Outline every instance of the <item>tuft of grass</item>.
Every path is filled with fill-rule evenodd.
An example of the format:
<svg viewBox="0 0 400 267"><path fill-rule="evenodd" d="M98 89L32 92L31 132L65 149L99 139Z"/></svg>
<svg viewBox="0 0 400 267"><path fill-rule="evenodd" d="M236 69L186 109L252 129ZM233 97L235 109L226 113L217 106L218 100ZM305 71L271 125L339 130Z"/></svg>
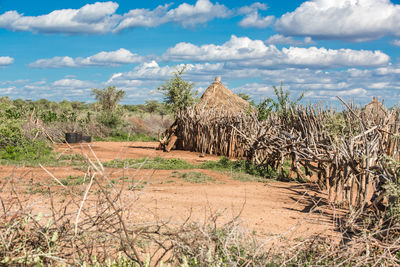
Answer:
<svg viewBox="0 0 400 267"><path fill-rule="evenodd" d="M214 182L215 180L215 179L203 173L199 172L186 172L182 173L176 172L175 175L176 175L175 177L177 177L182 178L185 182L194 183L199 183ZM171 176L173 177L175 176Z"/></svg>
<svg viewBox="0 0 400 267"><path fill-rule="evenodd" d="M67 178L63 179L60 180L61 183L66 186L72 186L81 185L88 181L89 180L84 178L86 177L80 176L75 176L69 175Z"/></svg>
<svg viewBox="0 0 400 267"><path fill-rule="evenodd" d="M243 182L266 182L266 180L259 176L252 175L244 172L233 172L231 175L232 179L237 180Z"/></svg>

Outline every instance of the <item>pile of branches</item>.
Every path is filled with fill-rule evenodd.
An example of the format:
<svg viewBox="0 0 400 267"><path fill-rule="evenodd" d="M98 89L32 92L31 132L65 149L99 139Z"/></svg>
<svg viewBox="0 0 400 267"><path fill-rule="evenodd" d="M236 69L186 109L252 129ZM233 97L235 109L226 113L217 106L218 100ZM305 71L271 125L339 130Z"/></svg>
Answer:
<svg viewBox="0 0 400 267"><path fill-rule="evenodd" d="M318 183L328 190L330 201L346 203L351 206L362 207L371 202L376 206L382 203L386 192L382 186L390 181L396 182L392 173L386 168L388 160L395 160L399 158L399 115L396 109L378 120L364 117L362 111L346 104L347 110L340 112L325 110L318 106L298 107L292 108L287 114L279 113L272 113L265 121L259 121L256 114L249 114L240 127L232 126L235 131L240 134L245 141L245 153L249 160L263 168L283 169L284 160L289 160L291 164L291 171L297 174L299 178L306 179L314 173L318 176Z"/></svg>

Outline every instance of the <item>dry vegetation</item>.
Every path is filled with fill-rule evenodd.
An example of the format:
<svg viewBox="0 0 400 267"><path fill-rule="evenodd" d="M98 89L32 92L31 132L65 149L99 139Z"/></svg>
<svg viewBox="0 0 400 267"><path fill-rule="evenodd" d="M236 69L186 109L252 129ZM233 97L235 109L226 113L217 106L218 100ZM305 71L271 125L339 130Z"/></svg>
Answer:
<svg viewBox="0 0 400 267"><path fill-rule="evenodd" d="M284 243L279 247L268 245L269 240L245 231L240 225L240 213L227 223L219 223L219 214L213 214L202 224L193 222L189 215L185 222L179 224L162 220L155 215L152 221L145 223L128 216L135 212L135 203L124 201L125 189L140 193L146 184L134 177L115 184L94 153L78 166L87 170L85 176L61 180L48 172L54 181L43 187L43 204L40 208L30 205L30 198L19 193L16 178L11 174L0 183L0 260L1 264L50 265L133 266L235 266L309 266L313 265L378 266L400 265L400 240L399 129L400 113L397 108L380 112L363 110L344 103L344 112L339 112L315 106L304 107L286 102L287 98L262 118L250 107L247 112L233 112L195 107L177 111L172 134L176 135L177 147L199 152L245 158L234 163L229 161L230 170L239 165L248 173L270 179L272 173L278 174L273 178L286 178L296 176L296 180L307 181L314 177L320 190L329 192L327 201L310 195L315 204L308 208L310 212L326 212L332 215L332 221L338 234L336 238L318 236ZM19 160L18 155L36 155L44 147L40 140L54 139L44 120L36 119L34 109L22 124L20 114L9 113L1 114L14 121L1 124L0 156ZM122 169L147 167L147 158L140 161L114 161L109 164ZM114 117L101 111L95 118L110 130L119 111L115 106ZM176 175L191 182L212 181L209 177L194 171ZM166 164L183 165L178 169L191 169L187 163L176 160L153 159ZM208 168L226 168L228 159L217 164L205 163ZM11 103L3 103L12 112L19 111ZM36 162L41 163L41 154L55 155L44 149Z"/></svg>

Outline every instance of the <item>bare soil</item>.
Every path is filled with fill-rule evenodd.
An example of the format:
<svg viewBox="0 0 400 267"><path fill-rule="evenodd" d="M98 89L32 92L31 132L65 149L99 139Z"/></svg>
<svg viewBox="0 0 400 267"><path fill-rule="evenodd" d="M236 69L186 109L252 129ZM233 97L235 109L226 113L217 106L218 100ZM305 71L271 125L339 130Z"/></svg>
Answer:
<svg viewBox="0 0 400 267"><path fill-rule="evenodd" d="M286 183L274 181L258 182L244 182L232 179L229 173L225 173L208 170L152 170L118 169L108 168L106 171L110 180L115 181L115 186L123 188L123 199L127 206L132 208L131 217L144 222L155 219L181 223L189 217L193 220L203 223L209 215L218 213L222 215L222 220L229 220L240 214L240 218L246 228L266 238L276 239L280 238L297 239L306 238L316 234L322 234L329 235L333 233L332 214L322 211L310 213L310 209L319 210L313 206L316 201L324 202L326 198L325 194L316 190L313 184ZM55 145L56 151L63 153L76 153L87 155L93 159L98 158L101 162L116 159L151 157L180 158L194 164L210 160L219 160L217 156L206 155L202 157L197 153L186 151L172 151L168 153L156 150L157 143L147 142L96 142L89 144L78 144L74 145L60 144ZM56 182L45 170L39 167L26 167L0 166L0 185L4 185L12 176L19 185L18 189L21 193L29 196L31 205L37 205L39 209L46 200L45 194L41 193L41 189L54 186ZM84 176L87 168L67 166L69 167L45 167L52 174L59 180L71 176ZM215 180L204 183L190 183L179 177L176 173L197 172L206 174ZM131 184L140 185L137 190L128 190ZM62 193L54 196L62 199Z"/></svg>

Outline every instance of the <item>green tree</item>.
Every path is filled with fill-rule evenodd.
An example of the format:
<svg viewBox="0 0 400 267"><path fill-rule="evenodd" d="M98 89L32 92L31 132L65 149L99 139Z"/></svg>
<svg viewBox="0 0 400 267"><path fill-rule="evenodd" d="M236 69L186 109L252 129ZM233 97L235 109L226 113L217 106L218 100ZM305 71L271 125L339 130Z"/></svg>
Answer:
<svg viewBox="0 0 400 267"><path fill-rule="evenodd" d="M246 101L251 105L249 106L253 106L255 105L254 100L252 100L250 96L247 94L243 93L239 93L238 96L242 98L242 99Z"/></svg>
<svg viewBox="0 0 400 267"><path fill-rule="evenodd" d="M292 100L290 96L290 92L283 89L283 84L281 83L280 87L272 86L276 97L276 100L272 98L267 98L262 101L256 106L258 111L258 119L263 120L267 119L270 113L274 111L284 116L289 115L290 107L294 108L298 103L305 96L303 92L296 100Z"/></svg>
<svg viewBox="0 0 400 267"><path fill-rule="evenodd" d="M184 109L194 104L198 92L193 91L194 85L192 82L184 80L182 77L187 67L185 66L179 69L178 69L173 73L173 77L164 84L157 89L162 92L163 92L164 96L164 101L167 105L174 112Z"/></svg>
<svg viewBox="0 0 400 267"><path fill-rule="evenodd" d="M92 89L92 93L98 101L101 106L101 113L97 116L98 121L107 127L112 128L116 128L122 124L121 118L123 114L122 108L119 108L119 102L123 99L125 95L125 91L121 90L117 90L115 86L109 86L103 89Z"/></svg>
<svg viewBox="0 0 400 267"><path fill-rule="evenodd" d="M155 112L160 108L161 104L156 100L147 100L146 99L145 104L146 111L150 113L151 114Z"/></svg>
<svg viewBox="0 0 400 267"><path fill-rule="evenodd" d="M101 104L103 111L113 111L117 108L119 103L125 96L125 91L121 90L117 90L115 86L109 86L103 89L99 89L93 88L92 90L92 94L95 98Z"/></svg>

